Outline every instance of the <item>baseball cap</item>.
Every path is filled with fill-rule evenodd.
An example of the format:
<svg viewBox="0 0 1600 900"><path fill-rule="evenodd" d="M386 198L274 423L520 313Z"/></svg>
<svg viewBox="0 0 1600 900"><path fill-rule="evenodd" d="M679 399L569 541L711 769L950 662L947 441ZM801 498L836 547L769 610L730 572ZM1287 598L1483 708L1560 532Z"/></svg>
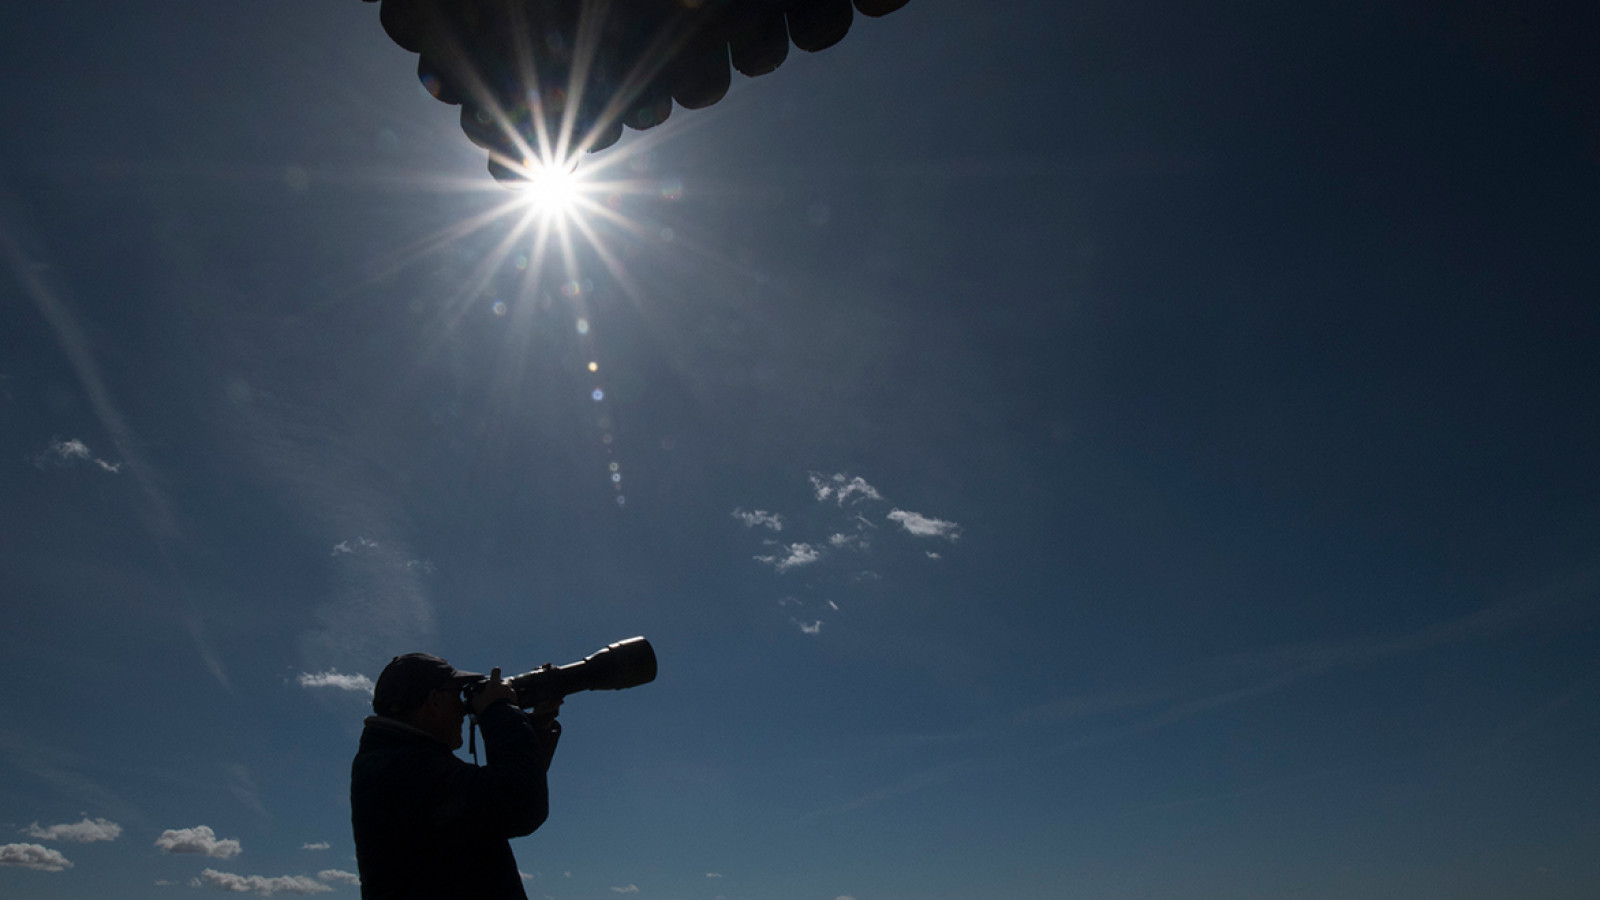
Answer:
<svg viewBox="0 0 1600 900"><path fill-rule="evenodd" d="M381 673L375 685L372 704L375 712L383 716L395 716L405 713L422 703L429 693L452 682L462 683L483 678L481 674L459 670L440 657L425 653L409 653L394 657Z"/></svg>

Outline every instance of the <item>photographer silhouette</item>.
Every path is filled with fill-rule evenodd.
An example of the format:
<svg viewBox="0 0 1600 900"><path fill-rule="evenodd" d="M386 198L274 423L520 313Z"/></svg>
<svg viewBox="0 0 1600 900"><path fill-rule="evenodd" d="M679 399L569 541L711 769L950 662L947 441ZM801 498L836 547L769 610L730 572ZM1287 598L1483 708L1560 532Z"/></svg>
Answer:
<svg viewBox="0 0 1600 900"><path fill-rule="evenodd" d="M547 771L562 730L555 718L561 699L548 700L527 713L518 708L516 691L495 667L489 676L457 670L443 659L421 652L395 657L378 677L373 700L374 716L368 717L352 767L351 808L362 897L368 900L436 900L453 897L527 900L509 840L535 831L548 817ZM462 688L473 684L469 707L483 736L486 762L481 767L459 759L453 752L462 746L462 726L469 709Z"/></svg>

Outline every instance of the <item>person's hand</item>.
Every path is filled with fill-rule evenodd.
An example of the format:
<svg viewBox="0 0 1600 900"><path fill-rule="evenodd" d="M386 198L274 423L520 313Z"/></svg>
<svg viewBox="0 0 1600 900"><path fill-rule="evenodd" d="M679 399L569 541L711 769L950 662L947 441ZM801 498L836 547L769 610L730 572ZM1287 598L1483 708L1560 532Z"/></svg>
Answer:
<svg viewBox="0 0 1600 900"><path fill-rule="evenodd" d="M472 695L471 709L474 715L480 715L490 706L503 700L516 705L517 697L509 679L502 679L500 667L493 667L487 683Z"/></svg>
<svg viewBox="0 0 1600 900"><path fill-rule="evenodd" d="M564 698L557 697L540 702L529 711L529 717L538 722L553 722L558 714Z"/></svg>
<svg viewBox="0 0 1600 900"><path fill-rule="evenodd" d="M548 767L548 756L553 754L563 728L556 717L563 700L558 697L540 702L529 713L529 720L547 758L546 764Z"/></svg>

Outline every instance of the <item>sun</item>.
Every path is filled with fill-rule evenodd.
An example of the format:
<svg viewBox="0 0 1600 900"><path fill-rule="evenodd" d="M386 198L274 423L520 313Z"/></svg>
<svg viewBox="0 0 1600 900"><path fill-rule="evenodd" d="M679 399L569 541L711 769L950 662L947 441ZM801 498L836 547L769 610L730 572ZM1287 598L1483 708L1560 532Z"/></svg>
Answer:
<svg viewBox="0 0 1600 900"><path fill-rule="evenodd" d="M564 219L576 215L583 196L583 179L575 164L533 162L528 168L529 176L523 187L515 189L522 204L531 211L542 215L548 219Z"/></svg>
<svg viewBox="0 0 1600 900"><path fill-rule="evenodd" d="M644 291L627 270L624 259L672 233L653 223L648 211L640 218L634 206L664 200L674 203L683 193L681 178L650 175L652 148L665 140L666 132L651 132L612 149L624 127L620 117L629 94L606 104L596 117L579 120L584 67L578 67L566 90L551 85L541 92L536 71L523 72L527 95L506 109L485 88L475 122L483 127L473 142L489 151L488 167L493 183L446 181L444 188L492 194L492 203L393 253L395 271L417 255L445 248L493 226L499 232L452 299L453 315L463 315L486 291L507 262L522 272L516 301L501 298L490 306L500 316L532 297L548 304L552 291L576 298L569 288L590 283L579 270L598 261L625 295L638 300ZM545 96L560 97L564 103L547 110L542 103ZM591 155L597 146L608 148L604 158Z"/></svg>

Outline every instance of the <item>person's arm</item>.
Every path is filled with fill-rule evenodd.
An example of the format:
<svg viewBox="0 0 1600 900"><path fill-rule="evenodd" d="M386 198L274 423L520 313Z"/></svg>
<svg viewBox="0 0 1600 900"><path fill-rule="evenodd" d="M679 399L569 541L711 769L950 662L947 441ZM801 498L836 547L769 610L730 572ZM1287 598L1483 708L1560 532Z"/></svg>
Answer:
<svg viewBox="0 0 1600 900"><path fill-rule="evenodd" d="M490 685L472 699L485 749L485 766L458 764L449 774L437 814L443 828L477 832L503 838L523 836L537 829L548 817L547 771L561 730L553 714L531 718L516 707L510 683L499 679L499 668L493 670Z"/></svg>

